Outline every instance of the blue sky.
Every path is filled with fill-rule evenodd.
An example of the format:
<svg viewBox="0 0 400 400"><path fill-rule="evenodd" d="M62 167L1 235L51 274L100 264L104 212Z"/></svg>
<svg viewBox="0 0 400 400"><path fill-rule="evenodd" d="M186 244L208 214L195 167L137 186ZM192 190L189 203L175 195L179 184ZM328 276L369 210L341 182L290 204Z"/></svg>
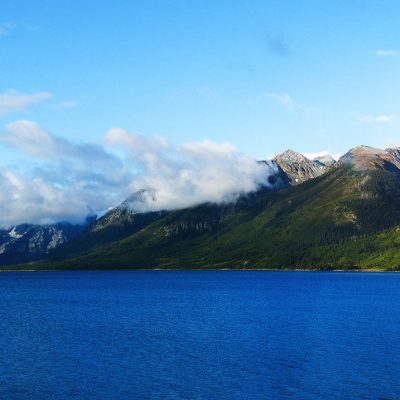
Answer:
<svg viewBox="0 0 400 400"><path fill-rule="evenodd" d="M399 112L400 82L399 76L400 56L377 56L377 50L400 50L400 34L397 17L400 13L400 4L396 1L217 1L36 1L15 1L2 4L2 28L7 34L0 36L0 87L3 92L11 88L23 93L50 92L53 98L21 113L9 113L0 117L3 125L17 119L31 119L58 135L76 140L99 140L110 127L117 126L147 135L157 134L165 136L177 143L207 138L217 141L229 141L244 151L260 157L289 147L303 151L317 151L323 149L339 152L361 143L380 146L397 139L397 123L372 122L372 116L387 115L394 117ZM286 107L265 94L290 95L296 107ZM68 103L71 107L62 109L61 103Z"/></svg>
<svg viewBox="0 0 400 400"><path fill-rule="evenodd" d="M0 150L2 167L29 170L46 165L50 170L51 161L22 143L40 130L78 147L90 142L104 147L104 137L110 129L118 127L147 139L160 135L175 146L190 142L212 141L218 143L229 142L241 152L257 158L264 158L289 148L308 153L326 150L336 155L360 144L383 147L400 143L399 127L400 123L400 30L398 26L400 2L386 0L284 1L226 1L222 0L184 1L92 1L14 0L2 4L0 27ZM21 128L18 141L10 139L9 125ZM32 124L12 125L22 121ZM115 154L123 150L113 149Z"/></svg>

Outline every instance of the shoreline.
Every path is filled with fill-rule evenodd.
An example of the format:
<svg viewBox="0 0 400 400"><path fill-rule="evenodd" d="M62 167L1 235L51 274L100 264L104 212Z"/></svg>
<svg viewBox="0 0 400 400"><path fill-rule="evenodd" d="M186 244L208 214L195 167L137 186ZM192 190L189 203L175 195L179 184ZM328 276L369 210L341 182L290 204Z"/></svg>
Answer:
<svg viewBox="0 0 400 400"><path fill-rule="evenodd" d="M113 271L188 271L208 271L213 272L220 271L224 271L250 272L254 271L261 272L311 272L341 273L345 272L354 273L399 273L399 270L387 270L370 268L362 269L303 269L295 268L297 269L284 268L280 269L276 268L221 268L103 268L88 268L76 269L72 268L70 269L0 269L0 273L25 272L90 272Z"/></svg>

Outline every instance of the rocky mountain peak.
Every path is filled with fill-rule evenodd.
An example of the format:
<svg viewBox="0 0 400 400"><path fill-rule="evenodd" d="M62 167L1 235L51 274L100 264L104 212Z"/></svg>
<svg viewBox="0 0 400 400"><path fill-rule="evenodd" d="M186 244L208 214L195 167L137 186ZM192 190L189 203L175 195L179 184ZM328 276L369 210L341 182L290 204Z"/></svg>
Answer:
<svg viewBox="0 0 400 400"><path fill-rule="evenodd" d="M277 160L277 159L293 162L303 162L307 160L309 160L302 154L297 152L290 149L288 149L274 158Z"/></svg>
<svg viewBox="0 0 400 400"><path fill-rule="evenodd" d="M351 149L338 160L340 164L351 166L356 171L365 171L379 169L379 168L395 172L400 173L400 149L396 148L390 148L385 150L363 145Z"/></svg>
<svg viewBox="0 0 400 400"><path fill-rule="evenodd" d="M278 165L287 175L290 183L295 185L316 177L322 174L326 170L326 166L316 162L307 158L303 155L290 149L277 156L273 159Z"/></svg>

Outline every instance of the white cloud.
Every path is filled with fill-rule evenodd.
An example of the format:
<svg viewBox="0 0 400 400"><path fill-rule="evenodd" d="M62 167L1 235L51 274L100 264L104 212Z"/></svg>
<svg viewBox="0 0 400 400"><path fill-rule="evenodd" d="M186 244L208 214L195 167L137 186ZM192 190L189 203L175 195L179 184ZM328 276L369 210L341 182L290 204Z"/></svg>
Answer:
<svg viewBox="0 0 400 400"><path fill-rule="evenodd" d="M30 156L41 157L46 157L54 152L56 146L55 139L47 132L32 121L22 120L7 125L0 139L1 141L17 148Z"/></svg>
<svg viewBox="0 0 400 400"><path fill-rule="evenodd" d="M318 108L303 104L298 102L294 100L292 96L286 93L278 93L266 92L264 95L268 98L272 100L289 110L298 110L306 112L318 111Z"/></svg>
<svg viewBox="0 0 400 400"><path fill-rule="evenodd" d="M381 114L383 115L366 115L361 117L360 120L361 122L366 123L380 123L387 124L392 123L395 121L396 117L393 115L385 115Z"/></svg>
<svg viewBox="0 0 400 400"><path fill-rule="evenodd" d="M376 51L376 55L380 57L396 57L400 55L400 51L399 50L387 49L380 49Z"/></svg>
<svg viewBox="0 0 400 400"><path fill-rule="evenodd" d="M105 151L101 145L92 143L88 143L74 144L63 138L51 134L33 121L25 120L20 120L15 122L8 124L0 137L0 141L16 148L29 156L40 159L55 162L73 160L77 163L89 166L101 165L107 168L119 167L122 163L117 157Z"/></svg>
<svg viewBox="0 0 400 400"><path fill-rule="evenodd" d="M216 143L208 140L175 146L162 137L148 137L137 134L131 134L120 128L109 129L104 139L104 145L92 143L74 143L51 134L33 121L20 120L6 126L0 136L0 143L21 152L24 157L24 164L17 167L0 167L0 178L3 182L0 188L0 226L8 226L24 222L33 223L48 223L60 221L82 222L91 210L100 211L116 205L129 195L141 189L148 189L157 196L154 202L149 195L148 201L141 204L140 211L181 208L208 202L216 203L233 201L241 194L251 192L263 185L267 185L270 173L275 171L274 167L258 164L254 158L241 154L230 143ZM119 157L110 151L117 149L124 154Z"/></svg>
<svg viewBox="0 0 400 400"><path fill-rule="evenodd" d="M147 189L155 193L156 201L149 201L143 205L143 210L173 209L187 207L206 202L219 203L233 201L241 194L254 191L262 185L267 185L269 176L274 170L272 166L268 168L264 165L258 164L254 158L241 154L230 143L217 143L207 140L201 142L187 143L177 147L172 145L164 139L158 138L149 138L136 134L131 134L119 128L113 128L107 134L105 139L107 143L123 147L127 154L136 165L140 165L140 173L135 176L130 185L131 193L141 189Z"/></svg>
<svg viewBox="0 0 400 400"><path fill-rule="evenodd" d="M0 172L2 183L0 190L0 210L1 218L0 223L4 227L24 222L37 223L42 224L68 220L72 222L80 222L88 215L87 201L91 201L94 197L87 191L79 190L79 185L73 185L60 188L51 182L47 181L37 173L33 176L23 176L14 171L2 168Z"/></svg>
<svg viewBox="0 0 400 400"><path fill-rule="evenodd" d="M13 112L17 112L26 110L29 107L44 101L48 99L53 96L48 92L41 92L30 94L24 93L20 93L14 90L9 90L0 94L0 115L4 115Z"/></svg>
<svg viewBox="0 0 400 400"><path fill-rule="evenodd" d="M128 194L127 189L133 175L118 157L106 151L103 146L93 143L74 144L64 139L51 134L32 121L18 121L8 125L0 136L0 142L21 152L24 156L24 164L16 168L4 167L0 169L0 176L3 182L0 188L0 227L24 222L35 223L47 223L61 221L82 222L91 210L98 211L109 208L122 200Z"/></svg>

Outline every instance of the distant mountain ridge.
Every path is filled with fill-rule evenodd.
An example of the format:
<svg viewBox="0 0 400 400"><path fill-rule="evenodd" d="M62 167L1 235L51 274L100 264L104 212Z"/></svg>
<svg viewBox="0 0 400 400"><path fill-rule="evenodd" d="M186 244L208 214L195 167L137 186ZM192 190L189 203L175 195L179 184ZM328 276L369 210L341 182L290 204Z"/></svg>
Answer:
<svg viewBox="0 0 400 400"><path fill-rule="evenodd" d="M241 195L236 202L224 204L205 204L178 210L150 212L141 211L146 200L157 201L155 192L139 191L79 232L77 236L63 241L50 251L45 250L43 260L29 266L33 268L67 269L72 268L295 268L318 269L372 268L396 270L400 267L400 148L391 148L384 150L359 145L336 161L326 155L312 160L289 149L264 165L274 165L276 172L269 177L269 184L255 192ZM20 235L20 230L7 232L9 237Z"/></svg>
<svg viewBox="0 0 400 400"><path fill-rule="evenodd" d="M83 228L82 226L65 223L60 223L51 225L42 225L22 224L6 229L0 230L0 264L27 262L41 258L62 244L74 238L80 234Z"/></svg>

